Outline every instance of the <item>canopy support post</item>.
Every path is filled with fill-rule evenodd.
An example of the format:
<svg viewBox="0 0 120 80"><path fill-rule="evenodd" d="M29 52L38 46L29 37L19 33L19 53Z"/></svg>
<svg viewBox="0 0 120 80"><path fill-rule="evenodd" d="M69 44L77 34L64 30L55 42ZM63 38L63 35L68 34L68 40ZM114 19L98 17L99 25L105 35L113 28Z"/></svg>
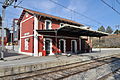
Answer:
<svg viewBox="0 0 120 80"><path fill-rule="evenodd" d="M99 52L101 52L100 41L101 37L99 37L99 42L98 49L99 47Z"/></svg>
<svg viewBox="0 0 120 80"><path fill-rule="evenodd" d="M56 38L55 36L56 48L56 52L55 50L56 54L55 52L56 58L58 58L57 54L58 56L58 52L57 49L58 51L57 44L57 31L56 29L55 34Z"/></svg>

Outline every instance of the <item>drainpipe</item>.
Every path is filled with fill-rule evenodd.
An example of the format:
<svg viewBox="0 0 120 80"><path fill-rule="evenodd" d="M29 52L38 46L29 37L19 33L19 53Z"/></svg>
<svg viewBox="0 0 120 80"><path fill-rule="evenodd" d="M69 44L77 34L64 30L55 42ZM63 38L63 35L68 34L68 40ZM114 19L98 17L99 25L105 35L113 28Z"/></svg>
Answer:
<svg viewBox="0 0 120 80"><path fill-rule="evenodd" d="M57 47L57 30L55 31L56 41L56 49ZM57 53L57 48L56 50L56 55Z"/></svg>

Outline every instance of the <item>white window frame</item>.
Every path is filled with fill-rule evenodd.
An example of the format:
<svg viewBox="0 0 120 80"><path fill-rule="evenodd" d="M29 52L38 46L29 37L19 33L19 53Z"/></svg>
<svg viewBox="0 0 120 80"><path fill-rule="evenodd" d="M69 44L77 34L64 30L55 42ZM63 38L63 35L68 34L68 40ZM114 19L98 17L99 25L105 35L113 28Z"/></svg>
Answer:
<svg viewBox="0 0 120 80"><path fill-rule="evenodd" d="M29 15L30 14L26 13L25 16L28 17Z"/></svg>
<svg viewBox="0 0 120 80"><path fill-rule="evenodd" d="M25 48L24 46L25 50L29 50L29 40L28 39L30 38L23 39L25 40Z"/></svg>
<svg viewBox="0 0 120 80"><path fill-rule="evenodd" d="M64 27L62 26L61 25L61 24L65 25L63 24L65 23L61 23L60 22L60 27Z"/></svg>
<svg viewBox="0 0 120 80"><path fill-rule="evenodd" d="M50 25L48 29L52 29L52 21L48 20L45 20L45 30L46 28L46 22L50 22Z"/></svg>
<svg viewBox="0 0 120 80"><path fill-rule="evenodd" d="M60 41L63 41L64 43L64 54L66 51L66 40L64 39L60 39L59 42L59 48L61 51L60 46Z"/></svg>
<svg viewBox="0 0 120 80"><path fill-rule="evenodd" d="M75 42L75 52L77 52L77 41L76 40L72 40L71 41L71 53L72 51L72 47L73 49L72 42L73 41Z"/></svg>

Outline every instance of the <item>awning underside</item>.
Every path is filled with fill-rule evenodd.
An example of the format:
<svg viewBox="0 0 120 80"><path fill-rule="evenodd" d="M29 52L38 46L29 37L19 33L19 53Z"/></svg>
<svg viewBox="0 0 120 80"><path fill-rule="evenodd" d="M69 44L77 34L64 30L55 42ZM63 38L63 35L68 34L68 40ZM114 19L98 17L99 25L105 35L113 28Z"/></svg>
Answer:
<svg viewBox="0 0 120 80"><path fill-rule="evenodd" d="M91 29L86 29L81 27L67 26L65 26L58 29L56 29L52 30L54 29L46 30L37 30L39 34L40 32L40 34L43 33L48 32L46 33L51 32L49 33L53 32L57 32L57 34L65 35L66 34L72 36L70 35L75 36L84 36L97 37L108 36L108 34L103 32L90 30Z"/></svg>

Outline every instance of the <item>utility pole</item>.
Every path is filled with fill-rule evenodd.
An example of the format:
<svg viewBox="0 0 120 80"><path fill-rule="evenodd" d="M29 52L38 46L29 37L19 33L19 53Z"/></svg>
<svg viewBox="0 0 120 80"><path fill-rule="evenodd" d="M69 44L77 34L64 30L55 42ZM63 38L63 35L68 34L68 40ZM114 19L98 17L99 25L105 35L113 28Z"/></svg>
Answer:
<svg viewBox="0 0 120 80"><path fill-rule="evenodd" d="M4 60L4 54L3 56L4 52L4 28L5 22L4 24L5 20L4 21L5 17L5 11L6 7L2 6L2 25L1 38L2 36L1 41L2 46L1 49L2 47L1 52L1 60Z"/></svg>
<svg viewBox="0 0 120 80"><path fill-rule="evenodd" d="M13 34L14 36L13 29L13 25L10 30L11 38L11 44L13 52L14 50L14 39L13 36L14 38Z"/></svg>
<svg viewBox="0 0 120 80"><path fill-rule="evenodd" d="M2 6L2 17L1 15L2 19L2 31L1 32L2 36L0 37L2 37L1 42L2 40L1 44L2 43L1 56L0 60L4 60L4 47L5 49L4 42L4 33L5 21L5 12L6 8L10 6L14 1L17 2L17 0L5 0Z"/></svg>

